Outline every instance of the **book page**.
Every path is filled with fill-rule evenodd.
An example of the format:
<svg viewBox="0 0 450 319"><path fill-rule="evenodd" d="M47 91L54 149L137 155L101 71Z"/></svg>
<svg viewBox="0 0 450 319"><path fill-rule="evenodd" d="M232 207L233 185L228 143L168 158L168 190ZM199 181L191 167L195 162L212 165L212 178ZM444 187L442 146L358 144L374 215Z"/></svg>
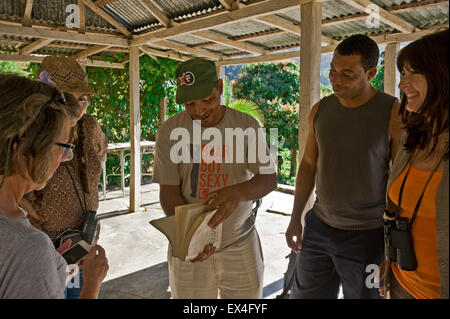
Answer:
<svg viewBox="0 0 450 319"><path fill-rule="evenodd" d="M219 248L221 243L222 231L222 224L216 227L216 229L212 229L207 225L212 216L214 215L215 211L213 211L205 216L205 217L195 233L194 234L191 239L187 254L185 260L188 261L194 259L201 253L202 253L206 245L211 244L217 248Z"/></svg>

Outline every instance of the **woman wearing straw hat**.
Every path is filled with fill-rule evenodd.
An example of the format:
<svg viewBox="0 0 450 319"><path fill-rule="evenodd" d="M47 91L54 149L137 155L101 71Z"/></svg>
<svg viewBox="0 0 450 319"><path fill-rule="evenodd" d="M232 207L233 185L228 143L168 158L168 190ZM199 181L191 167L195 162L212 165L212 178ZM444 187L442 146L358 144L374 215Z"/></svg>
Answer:
<svg viewBox="0 0 450 319"><path fill-rule="evenodd" d="M85 113L90 101L90 95L95 92L89 87L87 76L79 64L73 58L62 58L48 55L42 62L38 71L38 80L57 87L64 92L72 94L78 101L80 109L80 117L74 128L74 141L75 147L73 159L60 165L43 190L36 192L30 193L22 203L30 212L30 220L32 225L48 234L56 246L58 237L69 230L80 231L85 223L89 214L95 214L98 208L98 183L101 172L101 164L105 159L107 148L107 141L100 127L95 118ZM82 287L67 289L67 299L78 298ZM98 240L98 230L93 244ZM79 278L82 286L82 276L80 271ZM73 239L72 245L77 242Z"/></svg>
<svg viewBox="0 0 450 319"><path fill-rule="evenodd" d="M69 269L66 262L55 249L48 236L30 225L26 217L27 213L19 203L25 193L43 188L60 163L70 159L74 146L69 144L71 129L73 125L72 117L78 117L79 107L75 98L45 84L15 75L0 74L0 154L4 155L0 157L0 299L11 298L63 298ZM108 272L108 263L103 248L95 245L83 260L85 283L81 294L81 298L96 298L102 282Z"/></svg>

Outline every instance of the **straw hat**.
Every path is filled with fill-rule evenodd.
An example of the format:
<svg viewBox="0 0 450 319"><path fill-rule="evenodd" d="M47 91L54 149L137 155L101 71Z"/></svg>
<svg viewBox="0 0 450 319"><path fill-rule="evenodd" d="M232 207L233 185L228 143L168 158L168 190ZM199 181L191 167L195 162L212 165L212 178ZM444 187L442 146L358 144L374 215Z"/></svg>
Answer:
<svg viewBox="0 0 450 319"><path fill-rule="evenodd" d="M53 56L46 56L42 62L38 70L38 78L43 81L51 85L54 84L61 90L65 92L78 93L93 94L94 90L90 87L89 87L87 75L75 59L71 58L64 58Z"/></svg>

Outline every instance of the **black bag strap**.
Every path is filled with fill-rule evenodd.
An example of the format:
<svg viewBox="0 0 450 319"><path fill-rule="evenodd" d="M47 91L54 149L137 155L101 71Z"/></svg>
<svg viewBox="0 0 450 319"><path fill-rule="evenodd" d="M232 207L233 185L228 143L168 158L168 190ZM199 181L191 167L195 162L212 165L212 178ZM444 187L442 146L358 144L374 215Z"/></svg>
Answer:
<svg viewBox="0 0 450 319"><path fill-rule="evenodd" d="M428 178L423 189L415 208L409 224L409 228L412 228L414 222L421 204L423 197L429 183L440 164L444 158L446 154L444 152L444 154L440 159L435 165ZM415 155L412 155L409 161L409 166L402 183L400 190L398 204L399 211L400 211L402 196L407 177L408 177Z"/></svg>
<svg viewBox="0 0 450 319"><path fill-rule="evenodd" d="M83 190L84 208L83 207L81 199L73 177L66 163L61 164L64 165L67 171L68 172L71 179L78 198L81 209L84 215L86 214L87 206L86 201L86 197Z"/></svg>

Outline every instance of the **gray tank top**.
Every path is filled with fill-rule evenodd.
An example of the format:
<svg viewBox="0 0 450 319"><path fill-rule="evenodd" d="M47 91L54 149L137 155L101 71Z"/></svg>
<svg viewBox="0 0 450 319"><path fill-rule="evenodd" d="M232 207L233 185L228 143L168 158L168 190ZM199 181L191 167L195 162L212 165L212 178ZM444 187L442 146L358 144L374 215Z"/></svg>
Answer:
<svg viewBox="0 0 450 319"><path fill-rule="evenodd" d="M313 122L319 153L316 180L316 200L313 207L315 214L324 222L333 228L348 230L361 230L378 228L382 226L382 217L385 206L385 195L388 178L390 157L389 136L389 125L392 108L395 98L382 92L378 92L366 103L356 108L347 108L341 105L337 97L332 95L321 100Z"/></svg>

